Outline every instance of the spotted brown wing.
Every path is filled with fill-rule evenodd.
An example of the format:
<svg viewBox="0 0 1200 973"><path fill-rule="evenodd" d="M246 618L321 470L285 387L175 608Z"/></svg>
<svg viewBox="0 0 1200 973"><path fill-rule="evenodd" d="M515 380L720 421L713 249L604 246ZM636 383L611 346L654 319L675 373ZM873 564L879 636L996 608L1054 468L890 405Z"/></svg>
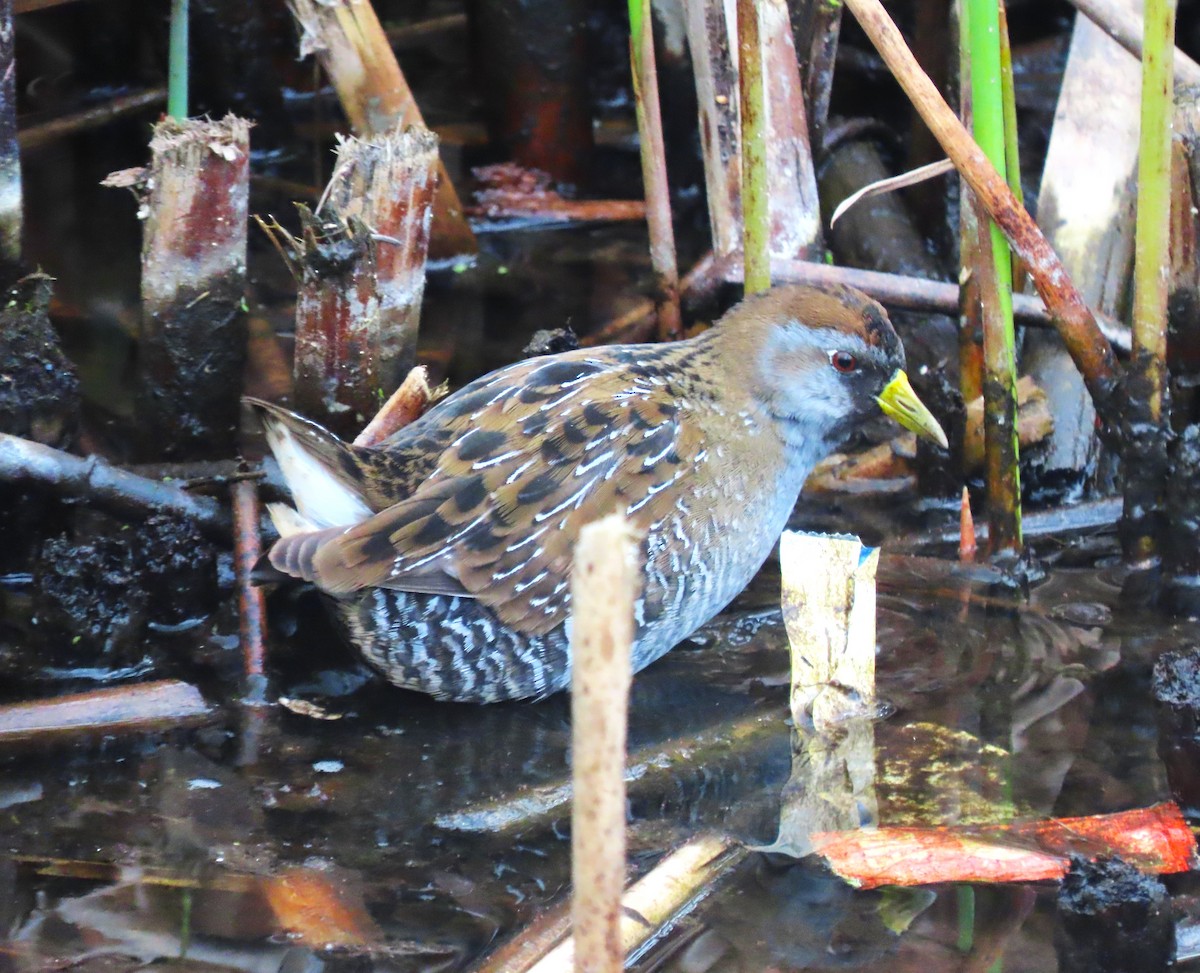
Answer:
<svg viewBox="0 0 1200 973"><path fill-rule="evenodd" d="M615 362L578 355L507 369L475 392L478 408L456 416L457 435L441 455L433 472L410 498L370 518L320 547L313 560L312 579L335 594L371 585L421 592L460 591L488 604L507 625L531 634L548 631L566 619L571 555L582 525L617 510L628 511L635 524L645 530L674 498L671 489L689 470L702 447L701 438L647 351L631 349L627 360Z"/></svg>

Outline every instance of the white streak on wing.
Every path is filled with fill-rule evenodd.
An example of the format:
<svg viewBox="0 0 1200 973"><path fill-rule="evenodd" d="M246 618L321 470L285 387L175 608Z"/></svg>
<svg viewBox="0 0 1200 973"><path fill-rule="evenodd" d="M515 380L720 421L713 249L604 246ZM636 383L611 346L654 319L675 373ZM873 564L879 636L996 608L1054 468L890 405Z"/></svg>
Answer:
<svg viewBox="0 0 1200 973"><path fill-rule="evenodd" d="M511 553L535 541L550 528L547 526L539 529L533 532L520 541L505 548L505 553Z"/></svg>
<svg viewBox="0 0 1200 973"><path fill-rule="evenodd" d="M613 451L610 449L584 463L577 464L573 474L575 477L583 476L602 463L613 456Z"/></svg>
<svg viewBox="0 0 1200 973"><path fill-rule="evenodd" d="M543 570L528 581L516 584L513 589L516 594L519 594L543 580L548 576L548 570Z"/></svg>
<svg viewBox="0 0 1200 973"><path fill-rule="evenodd" d="M481 470L498 464L514 457L521 455L521 449L514 449L485 460L480 460L473 463L471 469L475 471Z"/></svg>
<svg viewBox="0 0 1200 973"><path fill-rule="evenodd" d="M398 569L393 571L393 575L397 575L401 569L407 571L425 566L443 556L447 551L451 547L470 530L479 524L489 515L490 511L485 511L447 537L440 547L430 554L412 563L406 563L403 554L397 558Z"/></svg>
<svg viewBox="0 0 1200 973"><path fill-rule="evenodd" d="M646 457L643 461L642 468L645 470L651 469L671 452L675 445L673 439L657 454Z"/></svg>
<svg viewBox="0 0 1200 973"><path fill-rule="evenodd" d="M566 509L573 504L579 504L598 478L592 478L582 485L579 490L562 501L552 509L534 514L534 523L540 523L552 517Z"/></svg>
<svg viewBox="0 0 1200 973"><path fill-rule="evenodd" d="M537 456L531 458L516 468L505 480L505 485L510 485L516 481L525 471L537 461Z"/></svg>

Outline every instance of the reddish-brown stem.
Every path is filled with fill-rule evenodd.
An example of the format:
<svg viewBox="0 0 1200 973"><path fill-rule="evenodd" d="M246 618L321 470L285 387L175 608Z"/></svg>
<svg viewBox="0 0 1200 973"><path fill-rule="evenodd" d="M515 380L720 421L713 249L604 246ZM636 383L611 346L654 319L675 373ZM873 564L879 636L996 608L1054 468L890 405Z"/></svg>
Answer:
<svg viewBox="0 0 1200 973"><path fill-rule="evenodd" d="M243 660L243 675L249 678L260 677L265 673L265 655L264 640L266 612L263 590L252 582L252 573L262 554L259 530L260 513L256 481L241 480L232 484L231 492L234 528L234 554L239 593L239 629Z"/></svg>

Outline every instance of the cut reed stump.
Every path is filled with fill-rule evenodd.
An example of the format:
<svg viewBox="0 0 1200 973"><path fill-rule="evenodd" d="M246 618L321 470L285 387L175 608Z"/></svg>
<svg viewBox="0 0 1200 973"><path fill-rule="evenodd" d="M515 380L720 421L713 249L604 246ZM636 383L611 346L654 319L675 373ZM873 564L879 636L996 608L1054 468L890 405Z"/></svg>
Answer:
<svg viewBox="0 0 1200 973"><path fill-rule="evenodd" d="M296 308L295 393L297 408L350 440L400 384L413 364L422 298L437 165L436 137L424 127L395 127L387 137L343 139L323 206L313 213L301 205L302 239L298 240L274 227L290 248L300 285Z"/></svg>
<svg viewBox="0 0 1200 973"><path fill-rule="evenodd" d="M300 55L315 54L333 83L355 135L365 139L386 135L399 127L424 126L422 115L369 0L289 0L288 4L301 30ZM433 256L441 258L478 251L477 242L466 221L458 194L443 165L439 160L432 247Z"/></svg>
<svg viewBox="0 0 1200 973"><path fill-rule="evenodd" d="M0 272L4 273L3 282L9 282L20 260L23 204L17 126L15 42L13 18L13 0L0 0Z"/></svg>
<svg viewBox="0 0 1200 973"><path fill-rule="evenodd" d="M238 401L246 352L245 291L248 200L249 122L231 115L221 120L165 120L155 125L148 168L114 173L103 184L132 188L140 201L139 216L144 219L141 293L142 303L137 408L145 439L143 451L154 458L213 458L232 455L239 412Z"/></svg>
<svg viewBox="0 0 1200 973"><path fill-rule="evenodd" d="M879 550L864 549L858 538L785 532L780 541L780 561L783 574L783 616L789 639L791 660L792 772L782 792L779 833L769 850L800 857L810 853L812 832L858 827L877 818L874 717L875 713L876 581Z"/></svg>

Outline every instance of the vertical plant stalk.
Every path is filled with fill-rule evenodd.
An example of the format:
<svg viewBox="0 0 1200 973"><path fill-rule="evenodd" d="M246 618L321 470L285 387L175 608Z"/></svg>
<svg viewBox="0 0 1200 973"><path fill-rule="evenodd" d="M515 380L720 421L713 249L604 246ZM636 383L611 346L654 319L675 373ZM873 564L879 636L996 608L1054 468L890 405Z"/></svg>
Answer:
<svg viewBox="0 0 1200 973"><path fill-rule="evenodd" d="M350 440L401 383L413 364L425 278L425 268L437 165L437 139L428 129L400 125L386 137L343 139L322 209L314 214L301 207L303 241L289 240L299 264L300 287L296 307L295 394L298 408Z"/></svg>
<svg viewBox="0 0 1200 973"><path fill-rule="evenodd" d="M1005 181L976 144L919 66L879 0L844 0L924 120L993 219L998 223L1017 254L1025 261L1035 285L1041 295L1072 358L1085 379L1099 413L1109 430L1116 428L1118 418L1114 393L1119 372L1112 349L1043 233L1013 195Z"/></svg>
<svg viewBox="0 0 1200 973"><path fill-rule="evenodd" d="M1016 421L1017 409L1015 339L1012 310L1012 261L1005 238L997 226L984 214L977 211L979 260L975 264L983 313L983 335L986 475L988 494L989 539L993 551L1019 551L1022 546L1019 461ZM998 0L966 0L960 22L969 41L973 128L976 140L999 174L1006 174L1006 140L1001 75L1001 52Z"/></svg>
<svg viewBox="0 0 1200 973"><path fill-rule="evenodd" d="M828 121L829 108L843 8L842 0L812 0L810 19L810 46L805 91L809 108L809 119L812 145L821 150Z"/></svg>
<svg viewBox="0 0 1200 973"><path fill-rule="evenodd" d="M625 955L621 935L621 899L624 888L626 857L625 758L635 601L639 593L638 543L626 517L616 514L586 526L580 534L571 575L572 618L571 643L573 666L571 699L573 791L572 816L572 917L575 971L614 973L623 969Z"/></svg>
<svg viewBox="0 0 1200 973"><path fill-rule="evenodd" d="M731 259L737 256L741 246L740 218L741 206L741 170L739 140L738 79L731 49L733 39L723 0L690 0L684 6L689 48L692 60L700 118L699 125L705 172L706 192L714 255L719 259Z"/></svg>
<svg viewBox="0 0 1200 973"><path fill-rule="evenodd" d="M23 217L23 200L17 125L15 39L13 17L13 0L0 0L0 266L7 265L14 272L20 261ZM5 287L13 281L4 280Z"/></svg>
<svg viewBox="0 0 1200 973"><path fill-rule="evenodd" d="M398 126L423 126L423 119L376 14L369 0L289 0L289 6L301 30L300 56L315 53L333 83L355 135L362 137L387 136ZM430 248L435 258L478 251L477 242L467 223L459 197L440 159L434 207L433 235Z"/></svg>
<svg viewBox="0 0 1200 973"><path fill-rule="evenodd" d="M189 66L189 0L171 0L171 11L169 35L168 70L168 90L167 113L169 117L177 121L186 120L188 113Z"/></svg>
<svg viewBox="0 0 1200 973"><path fill-rule="evenodd" d="M679 279L671 210L658 86L650 0L628 0L631 31L630 46L633 80L650 245L650 255L656 283L656 307L659 340L674 340L682 335Z"/></svg>
<svg viewBox="0 0 1200 973"><path fill-rule="evenodd" d="M256 482L244 479L234 483L231 488L235 549L235 565L239 594L239 635L243 658L243 674L247 680L247 689L252 693L256 691L255 682L261 680L265 672L265 649L266 607L263 589L252 581L252 574L261 556L261 546L259 529L260 511Z"/></svg>
<svg viewBox="0 0 1200 973"><path fill-rule="evenodd" d="M783 0L756 0L766 125L764 130L769 230L769 250L772 257L822 259L825 254L821 239L822 221L804 93L791 25L788 4Z"/></svg>
<svg viewBox="0 0 1200 973"><path fill-rule="evenodd" d="M768 184L766 157L766 107L757 0L737 0L738 76L742 155L742 193L744 269L744 285L747 295L770 289L770 230Z"/></svg>
<svg viewBox="0 0 1200 973"><path fill-rule="evenodd" d="M230 456L233 452L246 347L244 300L246 265L250 123L231 115L220 121L167 119L154 127L149 168L140 174L144 221L141 292L142 305L137 403L147 456L187 459Z"/></svg>
<svg viewBox="0 0 1200 973"><path fill-rule="evenodd" d="M1008 184L1018 202L1024 206L1019 155L1019 145L1015 98L1015 82L1005 0L998 0L998 26L1000 82L1003 116L1005 172Z"/></svg>
<svg viewBox="0 0 1200 973"><path fill-rule="evenodd" d="M1174 77L1173 62L1176 0L1146 0L1144 27L1132 329L1133 346L1127 388L1129 397L1125 430L1125 494L1121 535L1126 558L1137 563L1158 556L1157 522L1161 516L1166 459L1166 364L1170 207L1171 137Z"/></svg>

